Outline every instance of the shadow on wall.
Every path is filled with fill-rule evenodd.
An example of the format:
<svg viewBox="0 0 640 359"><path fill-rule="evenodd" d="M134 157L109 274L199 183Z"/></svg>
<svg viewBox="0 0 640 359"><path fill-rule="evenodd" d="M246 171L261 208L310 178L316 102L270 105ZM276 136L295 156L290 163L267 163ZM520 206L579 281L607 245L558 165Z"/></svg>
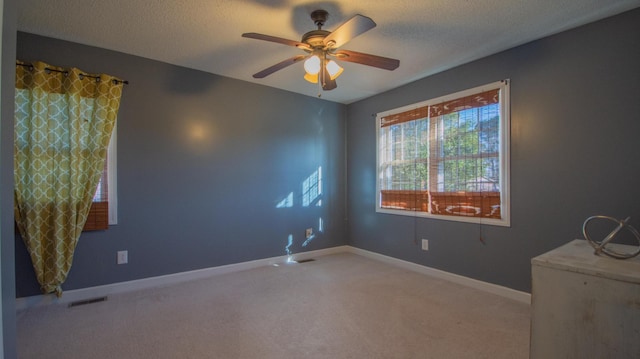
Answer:
<svg viewBox="0 0 640 359"><path fill-rule="evenodd" d="M223 78L215 76L190 76L187 81L184 75L184 71L176 71L171 68L166 79L166 86L169 91L174 94L185 95L191 95L208 93L213 86Z"/></svg>

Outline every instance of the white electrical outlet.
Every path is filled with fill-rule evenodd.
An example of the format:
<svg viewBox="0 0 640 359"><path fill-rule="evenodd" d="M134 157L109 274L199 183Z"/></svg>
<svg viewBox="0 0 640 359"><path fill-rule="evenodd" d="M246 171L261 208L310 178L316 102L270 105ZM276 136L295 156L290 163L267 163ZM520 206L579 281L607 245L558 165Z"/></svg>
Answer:
<svg viewBox="0 0 640 359"><path fill-rule="evenodd" d="M117 254L117 264L124 264L128 263L128 251L124 250L125 251L118 251Z"/></svg>
<svg viewBox="0 0 640 359"><path fill-rule="evenodd" d="M429 244L427 239L422 239L422 250L427 251L428 251L429 247Z"/></svg>
<svg viewBox="0 0 640 359"><path fill-rule="evenodd" d="M306 228L305 237L306 239L310 238L313 234L313 230L312 228L308 228L307 230Z"/></svg>

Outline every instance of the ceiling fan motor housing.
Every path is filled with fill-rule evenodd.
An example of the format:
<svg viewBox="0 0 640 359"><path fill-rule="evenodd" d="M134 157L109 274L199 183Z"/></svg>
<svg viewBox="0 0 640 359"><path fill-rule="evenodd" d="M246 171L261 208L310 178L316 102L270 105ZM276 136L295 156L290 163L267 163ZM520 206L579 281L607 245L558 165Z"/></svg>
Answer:
<svg viewBox="0 0 640 359"><path fill-rule="evenodd" d="M323 41L325 37L329 35L331 32L324 30L313 30L306 33L302 36L301 42L305 43L309 45L314 48L321 48L325 46Z"/></svg>

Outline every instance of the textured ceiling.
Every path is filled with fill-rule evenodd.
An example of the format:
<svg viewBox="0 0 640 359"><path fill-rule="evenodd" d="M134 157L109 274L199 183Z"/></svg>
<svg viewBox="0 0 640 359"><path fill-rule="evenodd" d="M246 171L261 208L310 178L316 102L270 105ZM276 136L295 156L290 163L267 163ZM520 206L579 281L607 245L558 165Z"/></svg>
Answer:
<svg viewBox="0 0 640 359"><path fill-rule="evenodd" d="M640 6L640 0L378 0L340 0L336 1L264 0L241 1L223 0L55 0L20 0L18 8L18 30L104 48L312 96L318 96L318 87L303 80L304 71L301 63L295 64L262 79L253 79L253 74L289 57L305 53L295 47L240 37L244 32L256 32L298 41L303 33L316 28L308 14L317 9L329 11L329 18L324 28L330 31L356 14L368 15L378 26L348 42L343 49L400 59L400 68L391 71L350 63L340 63L346 69L337 81L338 89L322 92L322 99L344 103L350 103L453 67L539 38L635 8Z"/></svg>

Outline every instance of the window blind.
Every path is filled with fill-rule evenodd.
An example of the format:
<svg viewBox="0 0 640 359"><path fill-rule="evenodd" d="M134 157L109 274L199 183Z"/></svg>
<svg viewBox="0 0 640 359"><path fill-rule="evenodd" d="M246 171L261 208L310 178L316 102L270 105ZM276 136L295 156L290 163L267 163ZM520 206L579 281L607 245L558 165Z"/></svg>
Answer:
<svg viewBox="0 0 640 359"><path fill-rule="evenodd" d="M105 164L91 205L83 231L104 230L109 229L109 213L108 190L108 161L105 159Z"/></svg>

